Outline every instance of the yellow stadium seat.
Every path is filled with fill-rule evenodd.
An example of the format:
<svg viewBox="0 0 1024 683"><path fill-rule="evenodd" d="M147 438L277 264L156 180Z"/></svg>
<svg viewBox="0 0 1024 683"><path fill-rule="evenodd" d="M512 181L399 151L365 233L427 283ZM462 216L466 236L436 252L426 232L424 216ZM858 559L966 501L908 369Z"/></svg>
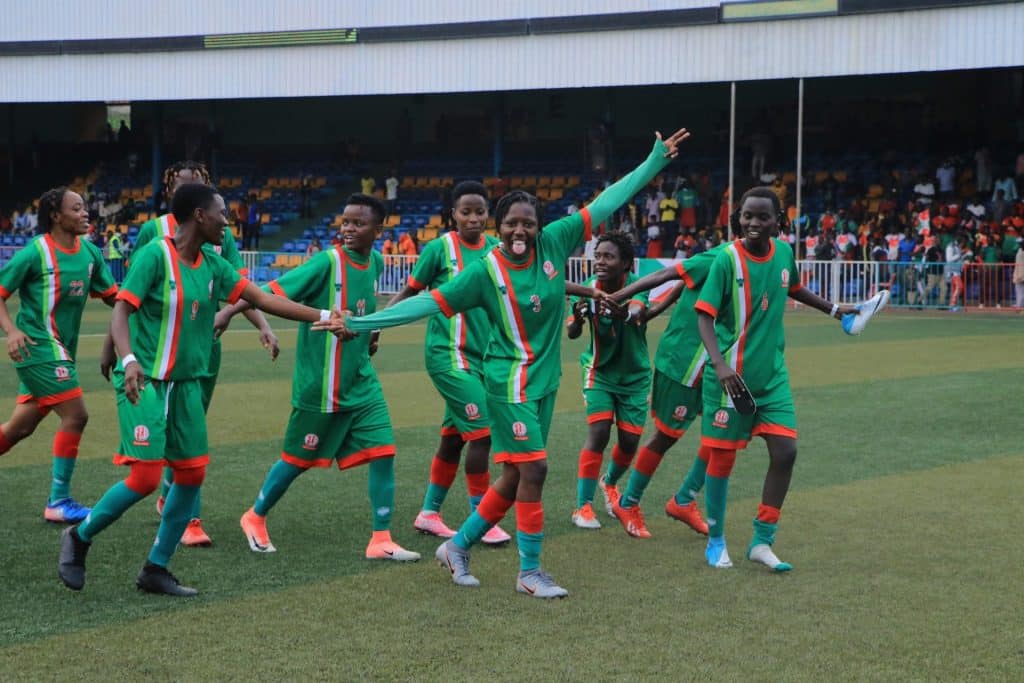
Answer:
<svg viewBox="0 0 1024 683"><path fill-rule="evenodd" d="M443 225L442 219L440 215L431 215L426 226L431 227L439 227Z"/></svg>
<svg viewBox="0 0 1024 683"><path fill-rule="evenodd" d="M342 220L342 214L335 214L334 218L331 224L333 228L334 227L340 227Z"/></svg>
<svg viewBox="0 0 1024 683"><path fill-rule="evenodd" d="M260 217L260 223L265 225L269 223L271 219L271 215L268 213L263 213Z"/></svg>
<svg viewBox="0 0 1024 683"><path fill-rule="evenodd" d="M385 199L385 193L384 189L375 189L373 193L373 196L379 199Z"/></svg>
<svg viewBox="0 0 1024 683"><path fill-rule="evenodd" d="M497 184L501 180L497 177L490 176L484 178L482 183L485 187L490 188Z"/></svg>
<svg viewBox="0 0 1024 683"><path fill-rule="evenodd" d="M428 185L428 177L417 177L415 180L414 187L419 188L426 188Z"/></svg>
<svg viewBox="0 0 1024 683"><path fill-rule="evenodd" d="M289 255L285 254L278 254L273 262L272 267L276 268L287 267L289 259Z"/></svg>
<svg viewBox="0 0 1024 683"><path fill-rule="evenodd" d="M822 183L828 176L828 171L815 171L813 173L814 183L818 184Z"/></svg>
<svg viewBox="0 0 1024 683"><path fill-rule="evenodd" d="M577 186L580 184L580 180L579 176L569 176L566 180L565 187L572 188Z"/></svg>
<svg viewBox="0 0 1024 683"><path fill-rule="evenodd" d="M523 177L517 176L512 176L509 180L509 187L514 189L518 189L523 187Z"/></svg>
<svg viewBox="0 0 1024 683"><path fill-rule="evenodd" d="M527 176L523 178L523 186L526 188L533 188L537 187L537 176Z"/></svg>
<svg viewBox="0 0 1024 683"><path fill-rule="evenodd" d="M401 214L392 214L387 217L384 224L384 227L389 228L395 227L399 225L401 221Z"/></svg>
<svg viewBox="0 0 1024 683"><path fill-rule="evenodd" d="M547 191L549 201L556 201L562 199L564 195L564 190L557 188L552 188Z"/></svg>
<svg viewBox="0 0 1024 683"><path fill-rule="evenodd" d="M537 187L551 187L551 177L547 176L537 176Z"/></svg>
<svg viewBox="0 0 1024 683"><path fill-rule="evenodd" d="M843 170L833 171L833 176L835 180L841 183L846 182L847 178L847 172Z"/></svg>
<svg viewBox="0 0 1024 683"><path fill-rule="evenodd" d="M295 267L301 265L305 259L304 255L298 254L287 255L287 267Z"/></svg>
<svg viewBox="0 0 1024 683"><path fill-rule="evenodd" d="M402 178L400 186L402 188L410 188L414 186L414 178L409 176L405 176L407 177Z"/></svg>
<svg viewBox="0 0 1024 683"><path fill-rule="evenodd" d="M877 213L881 202L881 200L876 198L869 200L867 206L868 212L873 213Z"/></svg>
<svg viewBox="0 0 1024 683"><path fill-rule="evenodd" d="M881 185L877 184L873 184L868 188L867 197L870 198L877 198L881 197L884 193L884 189Z"/></svg>
<svg viewBox="0 0 1024 683"><path fill-rule="evenodd" d="M432 240L438 237L439 231L438 227L429 226L422 229L424 233L426 242Z"/></svg>

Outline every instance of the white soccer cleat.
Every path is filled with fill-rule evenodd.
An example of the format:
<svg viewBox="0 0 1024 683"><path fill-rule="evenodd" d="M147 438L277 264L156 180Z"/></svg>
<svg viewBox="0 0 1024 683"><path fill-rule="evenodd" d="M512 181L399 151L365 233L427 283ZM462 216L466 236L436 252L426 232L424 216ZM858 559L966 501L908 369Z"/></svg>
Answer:
<svg viewBox="0 0 1024 683"><path fill-rule="evenodd" d="M537 598L548 599L564 598L568 596L568 591L557 585L552 577L539 569L520 572L517 579L516 590L521 593Z"/></svg>
<svg viewBox="0 0 1024 683"><path fill-rule="evenodd" d="M792 565L781 561L774 553L769 545L765 544L757 544L750 547L747 554L749 560L763 564L775 572L784 572L792 570Z"/></svg>
<svg viewBox="0 0 1024 683"><path fill-rule="evenodd" d="M449 540L441 544L435 552L435 558L442 567L450 571L453 582L457 585L465 587L476 587L480 585L479 580L469 573L469 554L467 550L460 549L453 541Z"/></svg>
<svg viewBox="0 0 1024 683"><path fill-rule="evenodd" d="M724 538L720 537L711 537L708 542L705 554L708 565L714 568L731 568L733 565L728 553Z"/></svg>
<svg viewBox="0 0 1024 683"><path fill-rule="evenodd" d="M842 317L841 324L843 331L850 335L860 335L871 318L886 307L890 298L890 290L880 290L877 294L866 301L854 306L857 312L846 314Z"/></svg>
<svg viewBox="0 0 1024 683"><path fill-rule="evenodd" d="M601 525L594 512L591 503L588 502L582 507L575 510L572 514L571 520L576 527L584 529L600 529Z"/></svg>

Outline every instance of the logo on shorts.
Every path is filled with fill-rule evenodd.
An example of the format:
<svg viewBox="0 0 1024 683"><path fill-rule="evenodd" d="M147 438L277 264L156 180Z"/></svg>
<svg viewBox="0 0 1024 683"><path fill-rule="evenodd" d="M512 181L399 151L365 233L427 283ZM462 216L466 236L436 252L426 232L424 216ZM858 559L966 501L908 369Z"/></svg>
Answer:
<svg viewBox="0 0 1024 683"><path fill-rule="evenodd" d="M781 274L781 286L785 288L789 287L790 274L788 270L783 270Z"/></svg>
<svg viewBox="0 0 1024 683"><path fill-rule="evenodd" d="M512 424L512 429L513 435L515 440L521 441L527 439L527 428L526 424L520 421L517 421Z"/></svg>
<svg viewBox="0 0 1024 683"><path fill-rule="evenodd" d="M714 422L713 426L720 428L726 428L729 418L729 414L727 410L721 409L716 412L714 416Z"/></svg>
<svg viewBox="0 0 1024 683"><path fill-rule="evenodd" d="M478 405L474 403L469 403L465 405L465 411L467 418L471 420L475 420L479 418L480 414Z"/></svg>
<svg viewBox="0 0 1024 683"><path fill-rule="evenodd" d="M66 367L62 366L57 366L55 369L55 377L58 382L63 381L70 379L70 372Z"/></svg>
<svg viewBox="0 0 1024 683"><path fill-rule="evenodd" d="M543 271L549 280L556 278L557 272L552 262L548 260L543 263Z"/></svg>
<svg viewBox="0 0 1024 683"><path fill-rule="evenodd" d="M149 446L149 442L150 432L147 426L143 425L139 425L134 428L133 435L133 445L138 446Z"/></svg>
<svg viewBox="0 0 1024 683"><path fill-rule="evenodd" d="M312 433L308 433L304 438L303 448L307 450L315 450L319 443L319 439L318 435Z"/></svg>
<svg viewBox="0 0 1024 683"><path fill-rule="evenodd" d="M673 412L673 418L680 421L685 419L688 411L686 406L680 405L676 406Z"/></svg>

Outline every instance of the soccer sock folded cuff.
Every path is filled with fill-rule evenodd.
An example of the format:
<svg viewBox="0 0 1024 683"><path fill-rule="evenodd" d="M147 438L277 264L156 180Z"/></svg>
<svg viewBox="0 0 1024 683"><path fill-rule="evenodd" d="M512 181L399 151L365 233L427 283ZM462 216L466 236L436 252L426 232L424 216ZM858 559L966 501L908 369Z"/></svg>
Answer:
<svg viewBox="0 0 1024 683"><path fill-rule="evenodd" d="M540 556L542 547L544 516L542 503L538 501L516 501L517 535L517 541L520 559L520 571L527 571L538 569L540 565Z"/></svg>
<svg viewBox="0 0 1024 683"><path fill-rule="evenodd" d="M49 501L51 504L63 499L70 497L70 486L75 466L82 434L63 431L59 431L55 434L53 446L52 476L50 497Z"/></svg>
<svg viewBox="0 0 1024 683"><path fill-rule="evenodd" d="M675 502L681 505L688 505L696 496L704 486L707 470L708 461L710 456L707 448L702 446L699 450L680 488L675 495Z"/></svg>
<svg viewBox="0 0 1024 683"><path fill-rule="evenodd" d="M435 454L432 461L430 471L430 479L425 496L422 509L431 512L439 511L456 476L458 468L458 463L450 463L441 459Z"/></svg>
<svg viewBox="0 0 1024 683"><path fill-rule="evenodd" d="M471 512L476 510L490 485L490 474L488 470L480 473L474 473L466 472L465 475L469 502Z"/></svg>
<svg viewBox="0 0 1024 683"><path fill-rule="evenodd" d="M369 463L368 486L368 492L373 514L373 531L379 531L390 529L391 518L394 502L395 483L394 478L394 458L390 456L373 460Z"/></svg>
<svg viewBox="0 0 1024 683"><path fill-rule="evenodd" d="M637 505L642 497L646 488L664 455L643 446L639 451L633 471L630 476L626 490L623 494L620 505L625 508Z"/></svg>
<svg viewBox="0 0 1024 683"><path fill-rule="evenodd" d="M632 463L635 453L625 453L617 444L612 451L610 464L606 474L606 482L610 485L615 485L628 470Z"/></svg>
<svg viewBox="0 0 1024 683"><path fill-rule="evenodd" d="M592 502L596 489L602 458L602 453L586 449L582 449L579 456L577 491L577 508L581 507L587 503Z"/></svg>
<svg viewBox="0 0 1024 683"><path fill-rule="evenodd" d="M503 518L514 501L505 498L492 487L486 492L477 508L462 525L453 539L454 543L463 550L467 550L479 541L488 530L499 522Z"/></svg>

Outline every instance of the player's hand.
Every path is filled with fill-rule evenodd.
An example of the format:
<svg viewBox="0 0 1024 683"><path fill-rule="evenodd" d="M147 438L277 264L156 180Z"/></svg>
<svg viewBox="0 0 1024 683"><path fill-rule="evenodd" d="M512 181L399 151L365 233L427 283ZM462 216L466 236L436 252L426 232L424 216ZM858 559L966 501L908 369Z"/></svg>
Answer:
<svg viewBox="0 0 1024 683"><path fill-rule="evenodd" d="M126 397L133 406L138 403L139 397L144 385L144 377L143 377L140 364L136 361L131 361L124 369L124 388Z"/></svg>
<svg viewBox="0 0 1024 683"><path fill-rule="evenodd" d="M375 330L370 333L370 341L368 351L369 355L372 356L378 351L381 332L380 330Z"/></svg>
<svg viewBox="0 0 1024 683"><path fill-rule="evenodd" d="M645 307L639 303L635 302L630 304L627 309L626 320L637 326L642 325L645 321Z"/></svg>
<svg viewBox="0 0 1024 683"><path fill-rule="evenodd" d="M269 351L272 361L276 361L276 360L280 353L279 340L271 329L268 327L260 331L260 342L264 349Z"/></svg>
<svg viewBox="0 0 1024 683"><path fill-rule="evenodd" d="M29 347L37 345L35 341L28 337L19 329L15 329L7 338L7 344L9 357L16 362L28 359L31 355Z"/></svg>
<svg viewBox="0 0 1024 683"><path fill-rule="evenodd" d="M353 316L352 312L347 310L343 311L333 310L329 320L314 322L311 327L312 330L330 332L343 341L347 341L355 337L359 334L351 330L347 327L347 320Z"/></svg>
<svg viewBox="0 0 1024 683"><path fill-rule="evenodd" d="M575 321L581 322L586 319L588 315L589 305L588 301L580 300L573 305L572 312Z"/></svg>
<svg viewBox="0 0 1024 683"><path fill-rule="evenodd" d="M666 139L663 139L661 133L656 131L656 138L664 143L668 148L663 157L673 159L678 156L678 146L684 141L690 137L690 133L685 128L681 128Z"/></svg>
<svg viewBox="0 0 1024 683"><path fill-rule="evenodd" d="M216 313L214 321L214 337L219 338L228 328L233 316L229 313L227 308L225 308ZM262 332L261 334L261 342L262 340Z"/></svg>
<svg viewBox="0 0 1024 683"><path fill-rule="evenodd" d="M103 377L109 382L111 377L111 372L117 363L117 358L113 343L108 335L103 345L100 354L100 371Z"/></svg>
<svg viewBox="0 0 1024 683"><path fill-rule="evenodd" d="M735 399L743 395L743 385L737 373L727 363L723 362L721 364L714 367L716 375L722 388L731 398Z"/></svg>

